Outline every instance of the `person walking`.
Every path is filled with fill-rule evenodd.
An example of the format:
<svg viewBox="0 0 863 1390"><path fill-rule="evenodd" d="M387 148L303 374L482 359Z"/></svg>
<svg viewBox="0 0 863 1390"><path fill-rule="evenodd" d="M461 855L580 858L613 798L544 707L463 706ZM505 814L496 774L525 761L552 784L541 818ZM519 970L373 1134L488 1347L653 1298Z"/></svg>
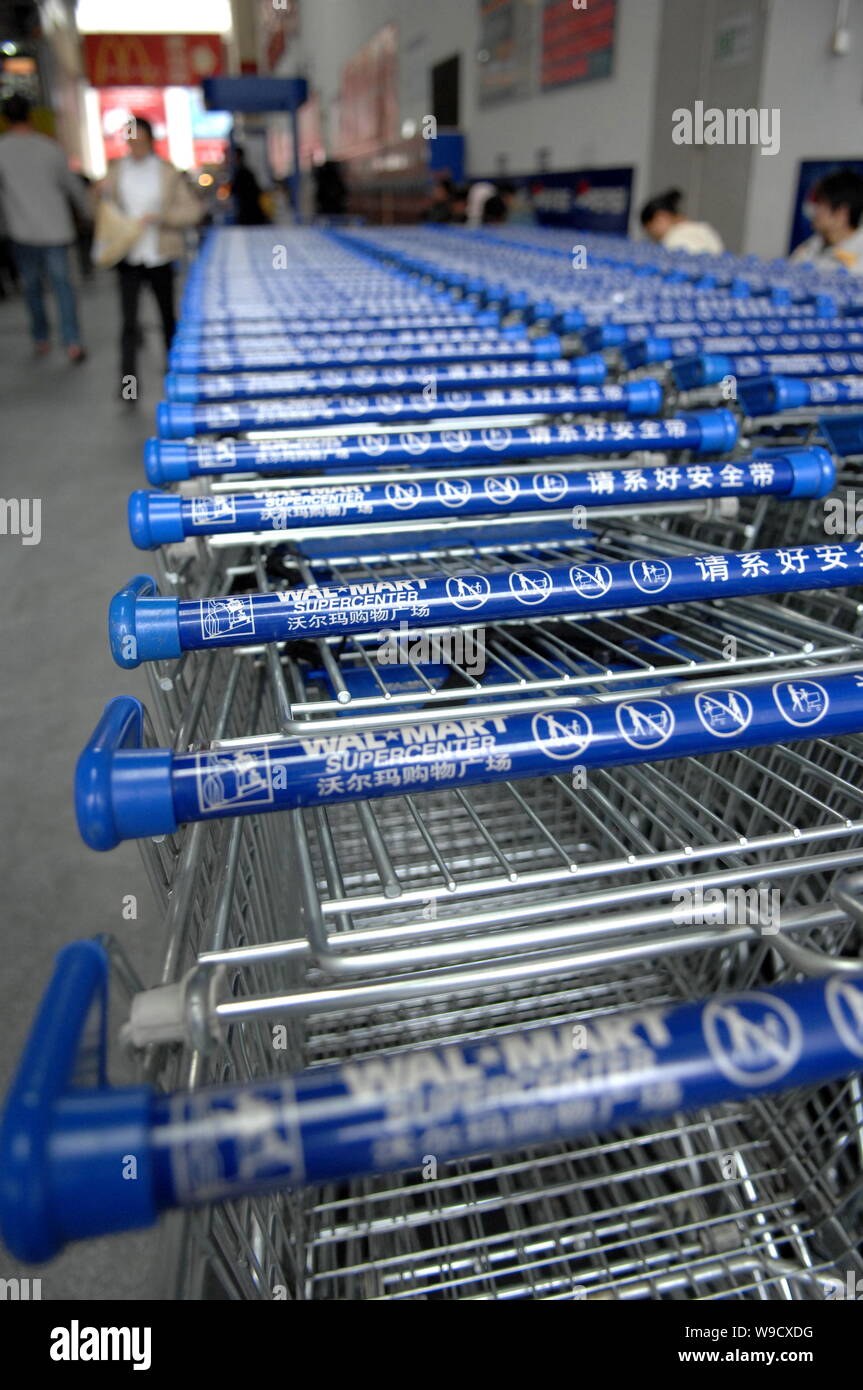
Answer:
<svg viewBox="0 0 863 1390"><path fill-rule="evenodd" d="M200 223L205 210L181 171L155 153L152 125L145 118L132 116L128 136L128 156L111 164L101 191L125 214L141 222L141 233L117 266L121 313L121 399L136 402L140 389L136 367L141 335L138 317L141 288L148 286L155 299L159 313L166 353L170 348L176 325L174 302L175 263L184 252L184 231Z"/></svg>
<svg viewBox="0 0 863 1390"><path fill-rule="evenodd" d="M81 339L75 292L70 277L69 249L77 235L72 213L74 206L83 222L93 219L89 201L81 183L70 170L63 151L56 141L35 131L30 124L30 103L18 94L7 99L2 108L10 129L0 139L0 200L30 318L32 336L37 356L50 352L50 327L44 300L44 280L49 280L58 307L60 335L71 363L80 363L87 357Z"/></svg>
<svg viewBox="0 0 863 1390"><path fill-rule="evenodd" d="M254 173L246 161L244 147L234 146L233 175L231 182L231 191L235 214L235 224L241 226L252 226L268 224L270 220L261 205L262 190Z"/></svg>

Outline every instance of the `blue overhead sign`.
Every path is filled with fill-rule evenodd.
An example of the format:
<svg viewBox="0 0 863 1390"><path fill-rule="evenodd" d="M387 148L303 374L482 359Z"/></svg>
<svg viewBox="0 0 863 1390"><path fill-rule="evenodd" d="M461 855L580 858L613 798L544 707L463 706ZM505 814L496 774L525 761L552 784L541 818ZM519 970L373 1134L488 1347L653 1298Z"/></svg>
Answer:
<svg viewBox="0 0 863 1390"><path fill-rule="evenodd" d="M308 84L305 78L280 78L243 75L234 77L217 77L205 79L202 83L207 109L234 112L263 112L296 111L308 98Z"/></svg>

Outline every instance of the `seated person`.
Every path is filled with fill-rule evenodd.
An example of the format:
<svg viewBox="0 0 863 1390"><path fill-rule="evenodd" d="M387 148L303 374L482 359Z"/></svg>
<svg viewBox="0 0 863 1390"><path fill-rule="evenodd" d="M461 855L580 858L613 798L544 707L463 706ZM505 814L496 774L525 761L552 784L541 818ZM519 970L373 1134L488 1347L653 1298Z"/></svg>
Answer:
<svg viewBox="0 0 863 1390"><path fill-rule="evenodd" d="M721 254L725 248L717 232L707 223L695 221L684 216L679 209L683 196L680 190L673 189L650 200L641 208L640 221L648 237L670 251L683 251L689 253Z"/></svg>
<svg viewBox="0 0 863 1390"><path fill-rule="evenodd" d="M795 249L790 258L792 262L811 264L822 269L845 269L855 274L863 274L863 228L859 226L863 212L863 178L853 171L837 168L818 180L809 193L807 200L812 210L811 218L814 234Z"/></svg>

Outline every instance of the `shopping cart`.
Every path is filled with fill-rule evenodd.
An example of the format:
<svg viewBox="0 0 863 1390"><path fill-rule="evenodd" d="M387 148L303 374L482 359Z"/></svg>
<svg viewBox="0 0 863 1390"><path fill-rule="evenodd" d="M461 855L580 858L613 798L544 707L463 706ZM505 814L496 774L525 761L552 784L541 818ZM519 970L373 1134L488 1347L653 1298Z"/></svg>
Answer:
<svg viewBox="0 0 863 1390"><path fill-rule="evenodd" d="M650 515L612 513L627 474L698 469L720 486L766 460L678 455L600 463L612 482L583 532L570 524L596 462L419 467L388 477L375 467L296 476L237 478L234 463L135 508L132 519L173 582L137 577L113 604L113 652L122 665L147 665L153 720L130 698L111 703L79 763L77 805L82 834L97 849L137 837L166 921L161 977L143 989L111 944L78 943L59 960L5 1113L3 1235L23 1258L47 1258L66 1241L164 1219L166 1294L183 1298L668 1298L805 1299L835 1296L861 1273L863 810L863 637L854 589L863 559L856 543L805 546L790 528L771 552L699 546L698 526L720 526L723 496ZM560 254L501 241L493 285L484 278L482 237L375 229L333 237L338 253L301 233L298 277L267 274L272 232L212 237L186 295L186 321L228 315L225 353L256 336L235 329L256 319L304 319L328 315L427 313L438 290L542 324L575 309ZM691 313L704 267L596 240L608 263L581 300L584 317L645 267L664 295L629 292L620 312ZM796 303L820 314L818 276L792 274L774 286L731 258L718 265L710 310ZM488 507L487 478L509 475L507 505L564 469L566 528L552 499L495 531L484 511L441 533L443 500ZM105 1008L126 993L119 1032L135 1084L113 1089L105 1078ZM753 505L794 518L795 459L774 451L771 490ZM344 514L289 516L328 488ZM380 533L351 509L357 483L378 506ZM392 516L394 481L424 512L402 523ZM253 440L167 441L181 456ZM833 463L811 452L811 491L830 484ZM272 510L270 532L241 531ZM278 522L304 520L286 543ZM191 553L179 580L174 548Z"/></svg>
<svg viewBox="0 0 863 1390"><path fill-rule="evenodd" d="M610 1010L611 992L585 987L580 998L558 998L553 1023L476 1029L468 1012L444 1046L404 1045L344 1061L333 1035L320 1041L332 1060L255 1080L254 1029L230 1024L237 1067L165 1094L148 1086L112 1090L105 1082L104 1055L85 1049L87 1090L74 1086L73 1067L88 1016L105 1006L108 957L96 942L68 946L57 964L7 1109L2 1142L9 1165L2 1211L5 1238L27 1258L46 1258L67 1240L154 1221L160 1209L206 1204L171 1232L180 1297L286 1298L816 1298L840 1296L859 1275L859 1085L853 1078L863 1047L861 982L842 975L803 985L740 990L692 1006L678 1003L677 981L650 980L651 1001L634 1010ZM586 1129L611 1131L611 1137L576 1140ZM397 1178L365 1176L393 1168L410 1170ZM20 1159L25 1150L40 1160L28 1168ZM137 1181L123 1181L134 1157Z"/></svg>

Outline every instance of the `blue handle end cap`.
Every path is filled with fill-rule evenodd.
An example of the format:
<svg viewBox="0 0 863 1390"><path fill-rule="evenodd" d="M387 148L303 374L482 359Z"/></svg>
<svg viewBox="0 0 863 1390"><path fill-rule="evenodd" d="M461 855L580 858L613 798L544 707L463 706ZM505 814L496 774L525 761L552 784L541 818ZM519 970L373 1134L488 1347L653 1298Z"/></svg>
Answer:
<svg viewBox="0 0 863 1390"><path fill-rule="evenodd" d="M186 444L168 440L151 438L146 442L144 452L144 464L148 481L157 487L187 479L192 476L189 464L189 452Z"/></svg>
<svg viewBox="0 0 863 1390"><path fill-rule="evenodd" d="M129 584L112 598L109 609L109 640L112 654L117 664L125 669L135 669L142 661L176 659L182 654L179 631L179 601L175 598L164 598L157 595L155 582L150 576L136 576Z"/></svg>
<svg viewBox="0 0 863 1390"><path fill-rule="evenodd" d="M147 439L144 446L143 457L145 471L148 481L157 486L161 485L165 480L162 474L160 452L160 440L151 437Z"/></svg>
<svg viewBox="0 0 863 1390"><path fill-rule="evenodd" d="M546 334L533 339L531 344L534 356L545 359L554 359L560 357L562 353L562 347L559 335L553 334Z"/></svg>
<svg viewBox="0 0 863 1390"><path fill-rule="evenodd" d="M664 392L661 383L654 379L646 379L641 381L627 383L625 387L626 395L626 408L628 413L635 415L655 416L661 412L664 399Z"/></svg>
<svg viewBox="0 0 863 1390"><path fill-rule="evenodd" d="M131 538L138 549L153 550L164 544L184 540L181 498L158 491L136 490L130 496L128 506L128 521Z"/></svg>
<svg viewBox="0 0 863 1390"><path fill-rule="evenodd" d="M778 376L772 380L773 409L780 411L804 407L810 404L811 396L810 382L803 378L797 378Z"/></svg>
<svg viewBox="0 0 863 1390"><path fill-rule="evenodd" d="M836 467L834 459L827 449L821 446L810 446L809 448L791 452L787 456L794 473L794 480L790 491L787 495L792 498L806 497L819 498L828 495L835 485L836 475Z"/></svg>
<svg viewBox="0 0 863 1390"><path fill-rule="evenodd" d="M183 440L194 435L196 431L195 403L178 400L168 400L158 403L156 412L157 434L161 440Z"/></svg>
<svg viewBox="0 0 863 1390"><path fill-rule="evenodd" d="M586 321L584 313L577 309L570 309L565 311L557 317L555 324L556 330L564 334L578 332L585 327Z"/></svg>
<svg viewBox="0 0 863 1390"><path fill-rule="evenodd" d="M607 380L608 366L602 354L589 354L574 360L574 374L579 385L601 385Z"/></svg>
<svg viewBox="0 0 863 1390"><path fill-rule="evenodd" d="M197 377L193 375L185 375L172 372L165 374L163 388L167 402L196 402L199 398L200 385Z"/></svg>
<svg viewBox="0 0 863 1390"><path fill-rule="evenodd" d="M75 807L79 831L86 844L96 851L108 851L125 839L175 832L177 828L174 810L171 777L172 755L169 749L142 749L144 709L140 701L132 697L119 697L109 702L97 727L79 758L75 778Z"/></svg>
<svg viewBox="0 0 863 1390"><path fill-rule="evenodd" d="M703 453L723 453L734 449L738 441L739 429L736 417L730 409L720 408L716 409L688 413L685 418L699 427L701 436L699 450Z"/></svg>

